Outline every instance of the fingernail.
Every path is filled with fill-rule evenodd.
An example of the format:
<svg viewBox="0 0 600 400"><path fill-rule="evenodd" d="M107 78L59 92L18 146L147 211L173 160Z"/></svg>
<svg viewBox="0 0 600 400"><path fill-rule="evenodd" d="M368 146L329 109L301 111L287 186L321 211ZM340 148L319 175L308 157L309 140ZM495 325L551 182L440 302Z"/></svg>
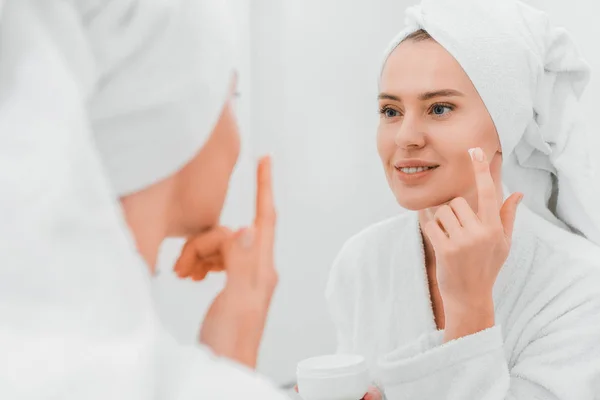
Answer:
<svg viewBox="0 0 600 400"><path fill-rule="evenodd" d="M524 198L524 194L521 193L517 201L517 205L519 205L523 199Z"/></svg>
<svg viewBox="0 0 600 400"><path fill-rule="evenodd" d="M244 248L249 248L252 246L253 240L253 230L250 228L246 228L248 229L244 229L240 236L240 245Z"/></svg>
<svg viewBox="0 0 600 400"><path fill-rule="evenodd" d="M472 148L468 150L471 158L476 161L478 162L482 162L484 159L484 154L481 148L477 147L478 148Z"/></svg>

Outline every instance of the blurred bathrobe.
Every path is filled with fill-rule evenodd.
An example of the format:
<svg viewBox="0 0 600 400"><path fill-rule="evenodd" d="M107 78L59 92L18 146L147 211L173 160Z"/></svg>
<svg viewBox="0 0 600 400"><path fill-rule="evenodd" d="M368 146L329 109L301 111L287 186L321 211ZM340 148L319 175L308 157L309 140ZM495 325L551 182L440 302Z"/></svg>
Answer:
<svg viewBox="0 0 600 400"><path fill-rule="evenodd" d="M520 190L525 195L518 212L510 255L499 274L493 290L496 326L443 344L443 333L435 325L424 262L423 246L416 213L411 211L367 229L347 241L333 265L326 295L338 333L339 351L365 355L371 364L374 380L379 382L389 400L411 399L480 400L591 400L600 399L600 249L600 172L596 164L597 150L591 147L578 113L580 96L589 79L589 67L580 57L567 31L550 25L547 15L515 0L485 2L478 0L426 0L406 10L406 27L391 43L385 57L410 33L423 28L458 60L480 94L496 126L502 147L505 196Z"/></svg>
<svg viewBox="0 0 600 400"><path fill-rule="evenodd" d="M130 0L102 1L0 0L0 398L4 400L33 399L113 400L184 399L281 399L285 397L256 373L217 357L201 346L180 347L163 329L152 305L149 270L139 255L121 212L117 196L136 191L177 171L201 148L217 119L227 96L233 68L219 35L232 28L222 23L222 0L139 1Z"/></svg>

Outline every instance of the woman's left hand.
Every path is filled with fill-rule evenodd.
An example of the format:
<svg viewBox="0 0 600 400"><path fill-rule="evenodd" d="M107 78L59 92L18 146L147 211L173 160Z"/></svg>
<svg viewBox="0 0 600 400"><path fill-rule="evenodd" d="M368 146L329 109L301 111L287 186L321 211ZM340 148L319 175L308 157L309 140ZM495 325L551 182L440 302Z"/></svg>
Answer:
<svg viewBox="0 0 600 400"><path fill-rule="evenodd" d="M232 237L233 233L230 229L222 226L218 226L191 238L186 242L174 267L174 270L180 278L190 278L195 281L203 280L209 272L219 272L224 270L224 260L222 252L223 244Z"/></svg>
<svg viewBox="0 0 600 400"><path fill-rule="evenodd" d="M429 238L435 251L436 261L436 275L444 307L445 327L450 336L465 336L459 332L469 330L469 324L475 332L494 325L494 312L492 296L492 289L498 274L509 254L516 212L523 195L519 193L512 194L500 207L498 203L498 197L485 154L480 148L470 150L476 180L478 212L475 213L464 198L456 198L449 203L438 208L432 219L424 228L424 232Z"/></svg>

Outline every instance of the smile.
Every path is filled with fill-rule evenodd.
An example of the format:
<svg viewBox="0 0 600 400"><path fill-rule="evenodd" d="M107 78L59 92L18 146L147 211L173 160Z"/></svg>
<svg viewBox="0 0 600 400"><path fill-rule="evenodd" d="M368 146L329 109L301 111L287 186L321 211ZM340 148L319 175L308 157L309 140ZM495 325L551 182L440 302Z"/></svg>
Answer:
<svg viewBox="0 0 600 400"><path fill-rule="evenodd" d="M435 170L439 168L439 166L410 166L406 167L396 167L396 179L405 184L412 186L421 184L427 181L429 177L433 175Z"/></svg>
<svg viewBox="0 0 600 400"><path fill-rule="evenodd" d="M439 166L430 166L428 167L410 167L396 168L400 171L406 174L414 174L423 172L437 168Z"/></svg>

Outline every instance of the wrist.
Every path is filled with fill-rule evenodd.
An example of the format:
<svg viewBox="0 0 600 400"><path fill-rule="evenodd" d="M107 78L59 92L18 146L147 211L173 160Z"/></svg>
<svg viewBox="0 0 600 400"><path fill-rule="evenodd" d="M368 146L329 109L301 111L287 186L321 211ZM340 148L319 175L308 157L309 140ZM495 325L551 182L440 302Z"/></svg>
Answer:
<svg viewBox="0 0 600 400"><path fill-rule="evenodd" d="M237 321L238 323L236 328L237 334L237 339L232 350L231 358L253 369L256 367L260 346L266 321L266 315L255 308L246 306L243 313L239 314Z"/></svg>
<svg viewBox="0 0 600 400"><path fill-rule="evenodd" d="M447 318L455 318L459 320L465 319L469 319L473 317L480 317L484 318L494 314L494 302L491 294L489 295L474 295L467 298L459 298L450 296L446 296L441 292L443 302L444 312Z"/></svg>
<svg viewBox="0 0 600 400"><path fill-rule="evenodd" d="M217 297L206 315L200 334L200 341L210 347L217 355L234 360L251 368L255 368L260 344L266 320L266 312L261 308L259 303L241 294L225 288Z"/></svg>
<svg viewBox="0 0 600 400"><path fill-rule="evenodd" d="M444 342L477 333L486 329L493 327L495 324L495 314L493 301L479 303L475 306L463 306L450 308L445 311L445 325Z"/></svg>

